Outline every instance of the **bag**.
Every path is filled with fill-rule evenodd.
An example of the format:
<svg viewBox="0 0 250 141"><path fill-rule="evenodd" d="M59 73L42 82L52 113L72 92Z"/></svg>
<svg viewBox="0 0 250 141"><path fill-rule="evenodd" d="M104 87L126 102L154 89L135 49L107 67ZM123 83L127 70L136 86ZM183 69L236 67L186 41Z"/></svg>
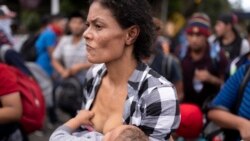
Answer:
<svg viewBox="0 0 250 141"><path fill-rule="evenodd" d="M48 108L53 106L53 100L52 96L53 88L53 84L52 80L48 74L47 76L47 73L37 64L33 62L29 62L25 64L32 73L34 77L36 80L36 81L39 85L42 91L43 97L44 95L45 103L46 107Z"/></svg>
<svg viewBox="0 0 250 141"><path fill-rule="evenodd" d="M60 82L59 86L56 87L55 92L56 102L58 107L63 111L71 115L72 117L76 115L77 110L81 109L82 97L82 93L83 91L81 83L74 77L70 77L65 79Z"/></svg>
<svg viewBox="0 0 250 141"><path fill-rule="evenodd" d="M20 122L21 122L21 126L24 131L24 132L28 134L40 129L44 126L43 125L45 117L45 104L43 95L41 90L36 81L29 77L28 76L17 69L14 68L15 73L17 76L17 82L20 90L22 102L23 110L23 115Z"/></svg>
<svg viewBox="0 0 250 141"><path fill-rule="evenodd" d="M36 61L37 55L35 46L35 42L36 42L40 34L31 34L28 38L22 45L20 51L20 52L23 57L25 61L29 61L32 62Z"/></svg>

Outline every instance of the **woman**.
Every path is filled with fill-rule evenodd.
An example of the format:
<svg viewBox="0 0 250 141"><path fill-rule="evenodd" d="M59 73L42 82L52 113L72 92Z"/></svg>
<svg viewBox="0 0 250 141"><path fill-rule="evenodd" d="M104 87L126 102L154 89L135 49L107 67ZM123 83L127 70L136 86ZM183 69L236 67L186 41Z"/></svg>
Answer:
<svg viewBox="0 0 250 141"><path fill-rule="evenodd" d="M180 119L177 99L175 90L172 84L141 62L141 58L149 56L149 49L153 41L153 28L152 18L150 14L150 7L146 0L92 0L87 19L87 28L83 35L86 40L88 54L87 55L89 62L97 64L104 63L91 68L88 73L86 87L84 93L85 96L84 109L93 111L95 115L92 119L95 130L104 134L110 131L116 127L123 124L132 124L140 128L148 136L150 140L168 140L171 132L178 127Z"/></svg>

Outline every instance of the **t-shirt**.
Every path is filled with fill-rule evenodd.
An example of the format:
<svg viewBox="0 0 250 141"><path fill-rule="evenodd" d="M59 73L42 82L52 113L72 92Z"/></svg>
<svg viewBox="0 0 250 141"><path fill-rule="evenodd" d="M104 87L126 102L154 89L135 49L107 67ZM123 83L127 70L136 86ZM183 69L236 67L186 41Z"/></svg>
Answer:
<svg viewBox="0 0 250 141"><path fill-rule="evenodd" d="M240 67L235 74L228 79L216 97L215 97L210 106L220 108L228 111L232 109L236 103L238 92L240 85L243 80L245 73L248 64ZM249 92L250 94L250 80L246 85L244 91L242 101L239 108L238 113L238 115L247 119L250 119L250 110L249 112L250 107L250 103L249 101L250 97Z"/></svg>
<svg viewBox="0 0 250 141"><path fill-rule="evenodd" d="M226 55L229 60L231 61L235 58L239 56L243 55L250 51L250 46L248 41L247 40L247 39L240 37L240 35L239 34L235 32L235 36L236 36L234 41L231 43L227 45L224 45L222 42L221 38L215 38L217 37L213 35L208 39L210 43L215 44L219 44L219 46L223 49L224 49Z"/></svg>
<svg viewBox="0 0 250 141"><path fill-rule="evenodd" d="M87 62L87 58L86 45L84 39L80 40L78 43L74 44L73 45L72 41L73 43L72 38L73 40L72 36L65 36L61 38L53 53L53 57L61 61L62 61L63 64L65 68L69 68L73 66L75 64L81 63L85 63Z"/></svg>
<svg viewBox="0 0 250 141"><path fill-rule="evenodd" d="M78 42L79 43L73 44L73 37L71 36L65 36L61 38L52 55L53 55L53 57L61 62L65 68L71 68L73 65L78 64L87 63L87 54L85 41L86 40L82 39ZM76 76L81 82L85 79L86 71L87 70L83 70L76 74Z"/></svg>
<svg viewBox="0 0 250 141"><path fill-rule="evenodd" d="M53 32L51 28L48 27L48 28L43 31L36 42L35 45L37 53L37 58L36 63L42 67L46 72L49 76L51 76L53 72L53 68L51 64L51 61L50 56L48 50L48 48L53 47L55 46L57 42L57 38L56 33Z"/></svg>

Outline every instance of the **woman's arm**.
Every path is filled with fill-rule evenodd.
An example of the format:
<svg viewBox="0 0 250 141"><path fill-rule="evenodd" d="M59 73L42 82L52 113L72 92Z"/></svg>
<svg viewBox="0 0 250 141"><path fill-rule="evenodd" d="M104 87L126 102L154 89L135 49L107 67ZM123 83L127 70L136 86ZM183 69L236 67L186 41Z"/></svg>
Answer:
<svg viewBox="0 0 250 141"><path fill-rule="evenodd" d="M52 57L52 62L51 62L53 67L54 67L55 70L59 73L62 78L66 78L70 75L70 71L64 68L63 66L56 58Z"/></svg>
<svg viewBox="0 0 250 141"><path fill-rule="evenodd" d="M77 135L72 135L73 132L76 132L77 129L80 128L81 125L92 125L92 122L91 124L90 120L94 115L94 113L90 111L85 110L81 110L77 115L77 116L73 118L68 121L62 126L61 126L54 131L50 138L50 141L88 141L100 141L99 137L100 138L102 138L102 135L98 133L92 133L91 135L91 131L83 133L78 133L78 137ZM87 136L88 137L84 136L85 135L87 135ZM86 134L90 134L88 135Z"/></svg>
<svg viewBox="0 0 250 141"><path fill-rule="evenodd" d="M19 121L22 115L22 104L20 94L19 92L12 92L14 93L6 94L0 97L0 99L2 106L0 109L0 124L4 124L8 123L15 122Z"/></svg>
<svg viewBox="0 0 250 141"><path fill-rule="evenodd" d="M86 70L90 68L92 64L87 62L86 63L82 63L73 65L69 70L71 75L74 75L82 70Z"/></svg>

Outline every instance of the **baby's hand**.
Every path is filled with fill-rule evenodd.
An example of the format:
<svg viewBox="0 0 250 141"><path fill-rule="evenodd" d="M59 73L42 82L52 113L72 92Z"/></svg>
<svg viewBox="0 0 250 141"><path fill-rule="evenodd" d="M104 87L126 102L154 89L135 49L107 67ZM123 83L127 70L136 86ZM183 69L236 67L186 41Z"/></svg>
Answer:
<svg viewBox="0 0 250 141"><path fill-rule="evenodd" d="M81 124L79 125L88 125L92 126L94 124L90 121L94 116L94 112L92 111L84 110L80 110L76 116L75 119L76 120Z"/></svg>

